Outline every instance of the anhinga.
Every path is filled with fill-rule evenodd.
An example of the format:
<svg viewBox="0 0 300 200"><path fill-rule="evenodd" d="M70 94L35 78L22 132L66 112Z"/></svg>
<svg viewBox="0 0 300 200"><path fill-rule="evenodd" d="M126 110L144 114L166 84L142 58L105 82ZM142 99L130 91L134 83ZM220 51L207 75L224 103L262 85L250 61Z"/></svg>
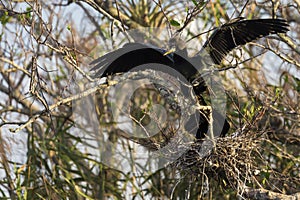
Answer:
<svg viewBox="0 0 300 200"><path fill-rule="evenodd" d="M97 59L90 64L95 66L91 69L95 71L95 77L99 78L118 73L127 72L142 64L152 63L149 67L168 73L168 69L156 68L155 63L169 66L183 76L189 83L194 84L195 79L201 79L201 75L198 70L186 57L187 53L186 49L178 49L174 52L166 55L167 50L144 44L138 43L127 43L121 48L109 53ZM213 63L218 65L230 51L236 47L247 43L270 34L285 33L288 31L288 25L286 20L280 19L260 19L246 20L242 18L238 18L216 29L205 43L203 47L195 56L189 59L201 61L203 53L209 56ZM205 133L207 132L209 122L206 119L205 122L201 122L198 126L199 127L196 136L197 139L203 138ZM197 85L193 85L193 89L196 95L201 96L201 94L206 88L204 81ZM226 119L220 136L224 136L229 131L229 125ZM224 121L224 118L217 112L213 112L213 116Z"/></svg>

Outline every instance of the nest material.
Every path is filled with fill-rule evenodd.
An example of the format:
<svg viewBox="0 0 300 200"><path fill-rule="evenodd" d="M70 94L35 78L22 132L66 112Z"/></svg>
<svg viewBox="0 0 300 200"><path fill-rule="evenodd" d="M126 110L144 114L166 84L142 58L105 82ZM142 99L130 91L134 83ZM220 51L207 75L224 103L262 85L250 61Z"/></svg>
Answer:
<svg viewBox="0 0 300 200"><path fill-rule="evenodd" d="M253 166L254 160L252 153L259 146L260 140L258 139L253 139L253 137L240 136L235 138L228 137L222 138L217 138L215 142L215 148L207 147L207 145L202 146L205 141L199 142L195 142L192 146L190 150L188 151L175 162L170 166L175 167L181 171L185 171L190 174L194 174L196 176L199 174L204 173L209 176L216 177L221 177L225 178L230 185L234 188L238 189L239 185L244 185L243 182L246 181L251 181L251 178L255 171L255 167ZM206 142L210 143L208 139Z"/></svg>

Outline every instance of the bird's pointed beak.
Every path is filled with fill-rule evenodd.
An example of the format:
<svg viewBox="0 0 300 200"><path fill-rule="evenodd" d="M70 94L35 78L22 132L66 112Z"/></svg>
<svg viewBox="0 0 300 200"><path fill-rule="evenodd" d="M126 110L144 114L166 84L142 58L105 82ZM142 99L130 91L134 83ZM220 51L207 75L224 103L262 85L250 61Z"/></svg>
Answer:
<svg viewBox="0 0 300 200"><path fill-rule="evenodd" d="M166 56L170 54L175 52L176 49L175 48L171 48L171 49L164 53L163 55Z"/></svg>

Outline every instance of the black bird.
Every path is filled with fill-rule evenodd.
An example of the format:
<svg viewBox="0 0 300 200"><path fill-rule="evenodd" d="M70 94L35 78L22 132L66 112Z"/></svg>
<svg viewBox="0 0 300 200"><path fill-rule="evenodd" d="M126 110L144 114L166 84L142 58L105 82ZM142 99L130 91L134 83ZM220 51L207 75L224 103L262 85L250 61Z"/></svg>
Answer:
<svg viewBox="0 0 300 200"><path fill-rule="evenodd" d="M95 71L94 77L100 78L119 73L123 73L132 70L139 70L135 67L148 63L152 63L149 68L165 72L170 74L170 70L154 64L156 63L169 66L177 72L176 76L181 79L185 79L192 84L197 80L198 84L192 86L196 95L198 95L203 105L204 103L200 93L206 90L206 86L199 73L198 69L193 65L194 61L200 62L198 68L201 68L203 56L209 55L213 63L218 65L231 50L238 46L243 45L254 40L271 34L282 33L286 33L288 30L288 25L286 20L282 19L260 19L246 20L242 18L238 18L216 29L206 42L201 50L192 58L188 59L186 49L178 49L174 52L166 55L167 50L166 50L149 45L138 43L127 43L121 48L105 55L95 60L91 64L95 66L91 69ZM203 138L208 128L208 121L204 119L204 122L199 123L196 138L198 139ZM225 119L225 123L221 131L221 136L223 136L229 131L229 124ZM217 118L217 120L224 121L224 117L217 112L213 112L213 116Z"/></svg>
<svg viewBox="0 0 300 200"><path fill-rule="evenodd" d="M243 45L254 40L271 34L280 33L284 33L288 31L288 25L286 20L280 19L262 19L246 20L241 18L237 18L231 22L216 29L205 43L200 51L196 56L200 56L202 52L207 52L215 64L220 64L223 58L232 50L239 45ZM181 69L176 63L181 61L177 56L183 57L187 54L186 49L181 50L172 55L164 55L167 51L163 49L149 45L138 43L127 43L121 48L105 55L93 61L91 64L95 66L91 69L96 71L95 77L105 77L114 74L128 71L142 64L151 63L157 63L167 65L178 71L188 80L193 76L195 71L194 67Z"/></svg>

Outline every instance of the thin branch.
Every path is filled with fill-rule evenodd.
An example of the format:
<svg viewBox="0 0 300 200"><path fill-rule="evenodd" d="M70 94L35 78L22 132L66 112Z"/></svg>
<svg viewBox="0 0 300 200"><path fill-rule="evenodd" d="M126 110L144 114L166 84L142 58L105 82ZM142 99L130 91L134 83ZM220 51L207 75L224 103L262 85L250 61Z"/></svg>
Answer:
<svg viewBox="0 0 300 200"><path fill-rule="evenodd" d="M72 96L61 100L57 102L54 104L50 105L48 110L44 110L39 112L31 117L26 123L19 127L18 128L10 129L11 132L16 133L25 128L37 120L37 119L48 111L52 111L56 108L61 105L66 104L72 101L81 99L82 98L90 95L94 93L103 87L108 87L105 85L100 85L91 88L78 94Z"/></svg>
<svg viewBox="0 0 300 200"><path fill-rule="evenodd" d="M261 200L266 199L274 199L289 200L293 200L300 199L300 193L297 193L289 195L280 193L278 193L268 190L261 188L260 189L246 188L245 190L245 194L248 198L253 199Z"/></svg>

